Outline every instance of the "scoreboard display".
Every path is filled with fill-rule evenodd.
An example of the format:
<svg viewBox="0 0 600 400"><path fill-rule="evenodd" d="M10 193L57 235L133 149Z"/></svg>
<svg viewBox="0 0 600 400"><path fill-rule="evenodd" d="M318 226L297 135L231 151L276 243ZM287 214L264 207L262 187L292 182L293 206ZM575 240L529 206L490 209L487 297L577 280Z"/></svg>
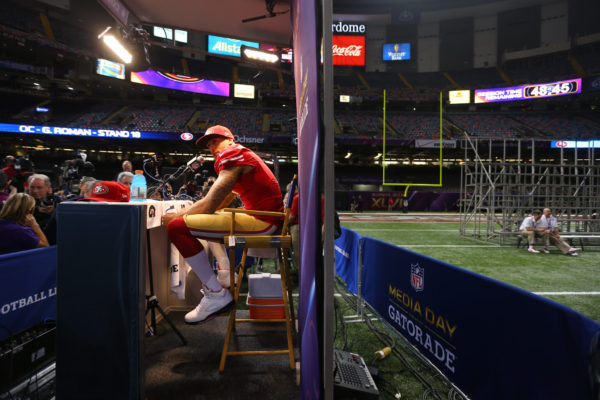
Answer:
<svg viewBox="0 0 600 400"><path fill-rule="evenodd" d="M557 82L546 84L531 85L524 88L524 98L536 98L570 94L579 93L581 92L581 79L574 80Z"/></svg>
<svg viewBox="0 0 600 400"><path fill-rule="evenodd" d="M525 100L529 99L544 98L581 93L581 78L548 83L530 84L519 86L502 88L484 89L475 90L474 95L474 103L485 103L505 101Z"/></svg>

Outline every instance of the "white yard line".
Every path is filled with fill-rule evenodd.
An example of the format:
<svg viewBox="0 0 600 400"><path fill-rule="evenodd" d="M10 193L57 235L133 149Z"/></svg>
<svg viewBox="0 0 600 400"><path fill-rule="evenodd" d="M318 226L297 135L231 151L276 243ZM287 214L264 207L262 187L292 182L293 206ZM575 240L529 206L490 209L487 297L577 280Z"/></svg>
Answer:
<svg viewBox="0 0 600 400"><path fill-rule="evenodd" d="M364 320L362 319L357 319L355 320L346 320L343 322L347 324L351 323L355 323L364 322ZM378 320L378 318L374 317L369 320L374 321Z"/></svg>
<svg viewBox="0 0 600 400"><path fill-rule="evenodd" d="M549 295L586 295L584 296L593 295L600 295L600 292L533 292L534 294L542 296Z"/></svg>
<svg viewBox="0 0 600 400"><path fill-rule="evenodd" d="M360 232L367 231L371 231L392 232L452 232L459 233L458 229L388 229L366 228L360 228Z"/></svg>
<svg viewBox="0 0 600 400"><path fill-rule="evenodd" d="M433 245L405 244L400 244L396 246L403 247L412 247L433 248L449 248L453 247L468 248L498 248L502 246L494 245Z"/></svg>

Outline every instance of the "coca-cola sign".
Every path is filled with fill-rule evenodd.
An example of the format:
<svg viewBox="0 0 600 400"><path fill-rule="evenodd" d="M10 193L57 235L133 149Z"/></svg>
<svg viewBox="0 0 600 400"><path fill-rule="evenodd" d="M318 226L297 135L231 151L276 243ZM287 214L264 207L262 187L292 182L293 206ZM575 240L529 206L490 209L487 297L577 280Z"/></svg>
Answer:
<svg viewBox="0 0 600 400"><path fill-rule="evenodd" d="M365 66L365 36L343 36L333 35L333 44L332 48L333 56L333 65L348 65Z"/></svg>

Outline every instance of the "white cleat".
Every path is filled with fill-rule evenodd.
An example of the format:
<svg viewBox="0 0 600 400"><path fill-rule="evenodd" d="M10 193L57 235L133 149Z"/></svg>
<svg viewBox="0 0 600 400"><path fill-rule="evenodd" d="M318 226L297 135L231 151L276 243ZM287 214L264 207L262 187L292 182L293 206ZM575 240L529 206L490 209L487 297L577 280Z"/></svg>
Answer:
<svg viewBox="0 0 600 400"><path fill-rule="evenodd" d="M528 248L528 252L533 253L540 253L539 251L533 248Z"/></svg>
<svg viewBox="0 0 600 400"><path fill-rule="evenodd" d="M571 256L578 256L578 253L576 252L572 252L568 254Z"/></svg>
<svg viewBox="0 0 600 400"><path fill-rule="evenodd" d="M204 296L198 305L191 311L186 314L184 319L187 324L195 324L207 321L213 318L217 314L227 311L235 304L232 296L228 289L223 288L218 292L213 292L208 289L204 290Z"/></svg>

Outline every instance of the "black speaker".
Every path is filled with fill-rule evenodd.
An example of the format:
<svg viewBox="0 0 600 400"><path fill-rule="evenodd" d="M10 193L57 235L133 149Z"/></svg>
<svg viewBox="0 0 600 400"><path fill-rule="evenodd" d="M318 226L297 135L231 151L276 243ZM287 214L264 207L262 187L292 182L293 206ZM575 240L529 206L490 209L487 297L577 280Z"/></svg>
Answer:
<svg viewBox="0 0 600 400"><path fill-rule="evenodd" d="M54 360L56 355L56 329L54 324L40 324L9 337L0 342L0 382L0 393L6 392L27 377L33 375L35 371L46 365Z"/></svg>

